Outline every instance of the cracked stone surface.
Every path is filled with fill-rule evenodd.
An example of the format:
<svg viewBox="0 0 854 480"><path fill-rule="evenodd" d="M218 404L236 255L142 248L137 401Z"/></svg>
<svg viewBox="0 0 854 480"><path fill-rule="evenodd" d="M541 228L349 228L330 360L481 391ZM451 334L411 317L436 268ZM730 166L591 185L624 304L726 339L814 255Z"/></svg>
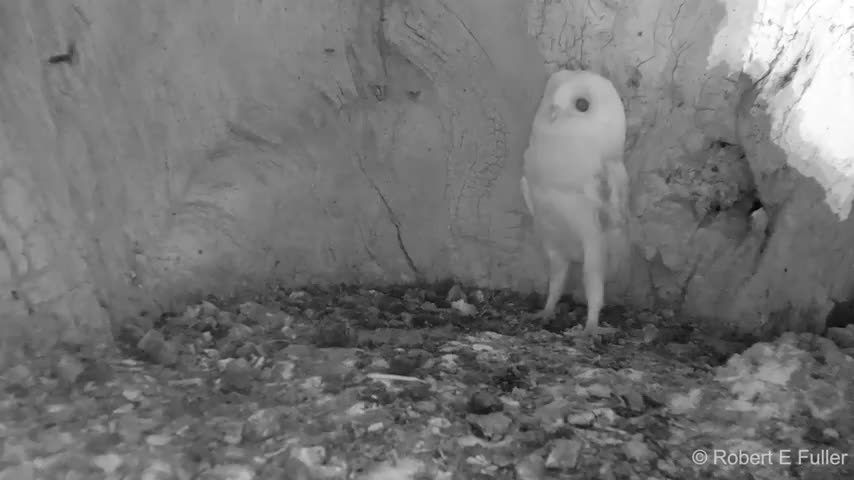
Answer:
<svg viewBox="0 0 854 480"><path fill-rule="evenodd" d="M275 2L187 1L113 2L108 9L93 0L72 3L19 1L0 8L0 302L6 346L55 339L106 337L113 323L147 310L158 311L206 293L224 294L261 288L269 281L292 285L314 282L400 282L456 276L462 281L489 287L544 288L545 278L518 188L519 169L532 118L548 74L560 66L592 68L612 79L625 100L629 121L628 164L633 183L633 239L637 247L630 274L608 291L612 301L642 306L673 304L684 312L747 331L819 327L834 304L851 300L854 289L854 225L849 212L854 194L854 137L850 136L854 7L841 0L807 2L628 0L588 1L514 0L295 0L284 7ZM71 51L67 62L49 63L48 58ZM577 270L569 282L580 294Z"/></svg>

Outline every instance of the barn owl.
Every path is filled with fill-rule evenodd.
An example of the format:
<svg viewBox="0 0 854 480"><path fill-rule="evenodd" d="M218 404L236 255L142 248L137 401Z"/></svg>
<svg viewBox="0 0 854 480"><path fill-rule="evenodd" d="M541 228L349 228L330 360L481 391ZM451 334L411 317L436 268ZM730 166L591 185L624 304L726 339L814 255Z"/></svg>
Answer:
<svg viewBox="0 0 854 480"><path fill-rule="evenodd" d="M528 147L524 153L521 189L527 208L533 218L535 232L542 244L549 270L548 293L544 308L533 317L540 319L551 318L564 289L570 263L580 261L583 265L583 282L587 304L586 333L611 333L613 329L599 327L599 317L604 301L605 281L627 260L629 248L627 231L629 180L623 160L626 131L626 116L620 96L610 81L592 72L561 70L550 76L533 123Z"/></svg>

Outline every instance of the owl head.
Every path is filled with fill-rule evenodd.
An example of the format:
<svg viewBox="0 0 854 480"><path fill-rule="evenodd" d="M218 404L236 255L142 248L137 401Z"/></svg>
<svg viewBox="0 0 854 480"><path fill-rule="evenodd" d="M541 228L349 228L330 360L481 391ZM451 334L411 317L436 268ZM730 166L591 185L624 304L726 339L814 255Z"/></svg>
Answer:
<svg viewBox="0 0 854 480"><path fill-rule="evenodd" d="M625 130L625 112L622 100L611 81L595 73L588 71L561 70L555 73L550 77L546 90L545 113L550 122L554 124L583 124L595 128L602 128L610 130Z"/></svg>

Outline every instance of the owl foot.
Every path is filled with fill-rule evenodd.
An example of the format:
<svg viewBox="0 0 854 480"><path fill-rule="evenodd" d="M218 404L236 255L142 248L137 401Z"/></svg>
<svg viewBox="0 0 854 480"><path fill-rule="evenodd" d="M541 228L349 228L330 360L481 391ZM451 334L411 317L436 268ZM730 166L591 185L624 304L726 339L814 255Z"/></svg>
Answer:
<svg viewBox="0 0 854 480"><path fill-rule="evenodd" d="M575 337L593 337L610 336L616 334L619 330L615 328L596 326L590 326L584 327L576 326L565 331L563 335Z"/></svg>

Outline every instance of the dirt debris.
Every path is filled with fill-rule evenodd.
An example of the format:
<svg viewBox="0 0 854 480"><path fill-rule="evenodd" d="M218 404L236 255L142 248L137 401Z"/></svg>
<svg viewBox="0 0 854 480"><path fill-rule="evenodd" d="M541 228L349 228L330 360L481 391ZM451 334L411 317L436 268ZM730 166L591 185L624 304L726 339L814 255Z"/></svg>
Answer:
<svg viewBox="0 0 854 480"><path fill-rule="evenodd" d="M813 479L854 478L854 359L847 353L854 330L836 329L828 339L809 334L786 334L771 342L750 344L707 336L672 315L607 309L603 321L620 330L615 336L590 337L564 332L584 318L583 308L563 303L555 320L536 325L523 317L539 300L501 291L488 291L444 283L434 287L318 288L288 291L254 301L228 302L211 299L154 322L131 324L116 337L121 350L64 345L47 355L9 368L0 379L0 480L60 479L231 480L278 479L317 480L596 479L694 478Z"/></svg>

